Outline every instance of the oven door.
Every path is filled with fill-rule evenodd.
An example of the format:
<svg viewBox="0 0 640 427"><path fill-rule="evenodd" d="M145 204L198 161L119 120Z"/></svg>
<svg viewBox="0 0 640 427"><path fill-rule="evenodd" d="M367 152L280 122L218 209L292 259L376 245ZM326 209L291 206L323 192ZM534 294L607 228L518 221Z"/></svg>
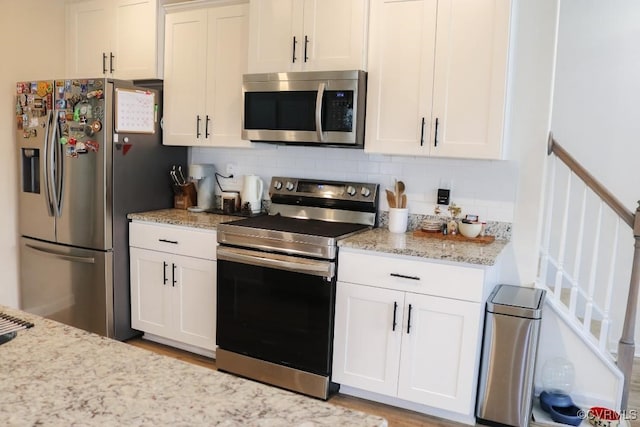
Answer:
<svg viewBox="0 0 640 427"><path fill-rule="evenodd" d="M219 246L217 253L217 343L219 348L251 357L313 373L328 376L331 370L335 293L335 263L228 247Z"/></svg>

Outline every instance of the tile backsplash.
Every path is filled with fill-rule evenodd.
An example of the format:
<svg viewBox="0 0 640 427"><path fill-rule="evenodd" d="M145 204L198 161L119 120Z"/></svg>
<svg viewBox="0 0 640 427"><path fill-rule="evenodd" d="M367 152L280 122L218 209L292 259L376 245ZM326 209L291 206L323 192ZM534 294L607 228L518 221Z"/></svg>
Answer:
<svg viewBox="0 0 640 427"><path fill-rule="evenodd" d="M269 185L272 176L278 176L355 181L378 183L381 189L380 210L387 211L388 207L383 193L385 188L392 189L396 178L405 182L410 214L419 215L432 215L435 209L437 189L442 186L451 188L451 201L462 208L462 214L477 214L481 220L509 223L513 222L517 180L517 165L510 161L454 159L367 154L363 150L322 147L291 146L254 143L251 148L205 148L195 147L190 150L190 163L213 163L220 174L226 175L227 165L232 164L236 170L234 179L220 179L221 186L227 191L240 190L242 183L240 175L255 174L265 180L265 187ZM269 196L265 188L265 197Z"/></svg>

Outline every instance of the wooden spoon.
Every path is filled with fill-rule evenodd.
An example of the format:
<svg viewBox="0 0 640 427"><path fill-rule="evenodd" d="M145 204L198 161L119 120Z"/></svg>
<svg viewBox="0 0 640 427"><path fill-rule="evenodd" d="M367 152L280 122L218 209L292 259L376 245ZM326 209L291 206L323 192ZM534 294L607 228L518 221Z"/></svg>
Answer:
<svg viewBox="0 0 640 427"><path fill-rule="evenodd" d="M396 206L396 198L393 192L387 189L386 190L386 195L388 204L390 208L395 208Z"/></svg>
<svg viewBox="0 0 640 427"><path fill-rule="evenodd" d="M400 208L404 208L406 204L406 197L404 194L405 188L405 184L401 181L397 181L396 184L396 188L397 206ZM405 200L404 205L403 202L403 197Z"/></svg>
<svg viewBox="0 0 640 427"><path fill-rule="evenodd" d="M401 201L401 208L406 208L407 206L407 196L406 194L402 194Z"/></svg>

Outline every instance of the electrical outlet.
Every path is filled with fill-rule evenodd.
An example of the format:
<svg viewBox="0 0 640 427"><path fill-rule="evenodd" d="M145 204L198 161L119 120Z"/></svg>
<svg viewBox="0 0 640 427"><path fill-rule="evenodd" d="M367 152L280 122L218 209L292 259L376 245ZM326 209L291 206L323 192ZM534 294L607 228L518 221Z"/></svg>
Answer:
<svg viewBox="0 0 640 427"><path fill-rule="evenodd" d="M234 177L237 173L237 164L235 163L227 163L226 168L226 173L229 177L229 175L234 175Z"/></svg>

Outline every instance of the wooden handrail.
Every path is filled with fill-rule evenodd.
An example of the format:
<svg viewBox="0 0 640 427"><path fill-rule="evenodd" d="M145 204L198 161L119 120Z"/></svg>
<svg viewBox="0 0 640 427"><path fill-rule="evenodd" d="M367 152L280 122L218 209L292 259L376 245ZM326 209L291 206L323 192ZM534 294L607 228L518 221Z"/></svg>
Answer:
<svg viewBox="0 0 640 427"><path fill-rule="evenodd" d="M554 154L576 175L631 228L635 239L633 261L623 328L618 345L617 364L624 376L624 384L621 405L621 409L627 409L630 383L635 353L635 328L637 312L637 304L640 286L640 200L636 209L635 214L629 210L610 192L597 180L553 138L553 134L550 131L548 141L548 155Z"/></svg>
<svg viewBox="0 0 640 427"><path fill-rule="evenodd" d="M610 192L595 178L553 138L553 134L549 132L547 155L554 154L567 165L571 171L575 174L615 212L619 215L622 220L633 229L634 227L634 214L628 209Z"/></svg>

